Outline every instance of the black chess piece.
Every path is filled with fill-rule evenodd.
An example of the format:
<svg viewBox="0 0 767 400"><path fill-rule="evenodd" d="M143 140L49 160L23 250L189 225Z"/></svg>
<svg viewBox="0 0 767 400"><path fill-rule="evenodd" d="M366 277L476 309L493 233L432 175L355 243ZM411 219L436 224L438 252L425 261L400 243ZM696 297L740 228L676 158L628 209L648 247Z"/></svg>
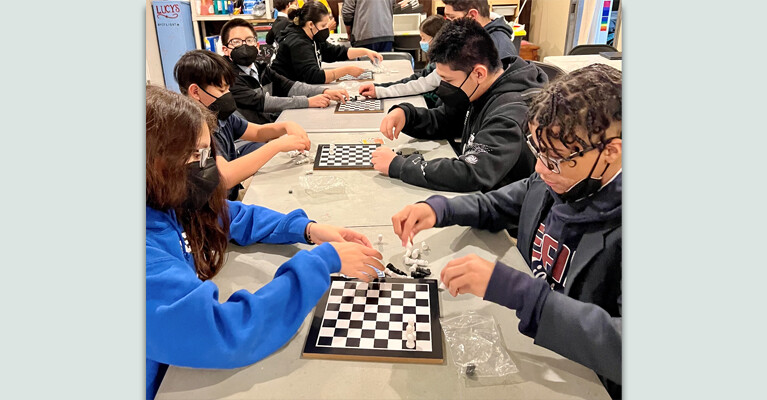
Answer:
<svg viewBox="0 0 767 400"><path fill-rule="evenodd" d="M475 376L476 365L472 363L468 364L467 364L465 368L465 375L469 377L471 377Z"/></svg>

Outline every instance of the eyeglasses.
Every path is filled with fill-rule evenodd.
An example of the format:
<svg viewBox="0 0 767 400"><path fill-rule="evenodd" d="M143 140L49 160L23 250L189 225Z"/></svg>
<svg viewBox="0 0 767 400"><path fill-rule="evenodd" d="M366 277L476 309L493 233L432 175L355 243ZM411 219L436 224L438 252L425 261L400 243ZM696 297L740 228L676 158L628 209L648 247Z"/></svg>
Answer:
<svg viewBox="0 0 767 400"><path fill-rule="evenodd" d="M206 165L208 160L213 158L213 156L212 147L208 146L210 147L198 149L197 152L200 156L199 163L199 165L201 169L205 168Z"/></svg>
<svg viewBox="0 0 767 400"><path fill-rule="evenodd" d="M528 134L526 138L526 142L534 156L538 159L551 171L558 174L561 172L560 163L570 161L581 156L587 152L596 148L594 146L585 148L579 151L575 152L564 158L554 158L540 152L531 140L532 134Z"/></svg>
<svg viewBox="0 0 767 400"><path fill-rule="evenodd" d="M235 38L236 39L232 39L227 43L227 47L232 48L236 48L242 46L243 44L244 43L251 46L255 46L257 43L257 39L254 37L249 37L244 40Z"/></svg>

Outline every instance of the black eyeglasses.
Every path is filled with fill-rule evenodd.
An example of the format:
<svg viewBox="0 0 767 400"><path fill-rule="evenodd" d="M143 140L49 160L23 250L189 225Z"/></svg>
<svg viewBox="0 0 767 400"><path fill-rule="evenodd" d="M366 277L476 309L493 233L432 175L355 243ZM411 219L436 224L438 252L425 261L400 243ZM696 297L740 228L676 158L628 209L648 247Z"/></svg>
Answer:
<svg viewBox="0 0 767 400"><path fill-rule="evenodd" d="M585 148L579 151L575 152L564 158L554 158L540 152L531 140L532 134L528 134L526 138L526 142L534 156L540 160L551 171L558 174L561 172L560 163L570 161L581 156L587 152L596 148L595 146Z"/></svg>
<svg viewBox="0 0 767 400"><path fill-rule="evenodd" d="M249 37L244 40L235 38L236 39L232 39L227 43L227 47L234 49L243 45L243 43L251 46L255 46L257 43L257 39L254 37Z"/></svg>

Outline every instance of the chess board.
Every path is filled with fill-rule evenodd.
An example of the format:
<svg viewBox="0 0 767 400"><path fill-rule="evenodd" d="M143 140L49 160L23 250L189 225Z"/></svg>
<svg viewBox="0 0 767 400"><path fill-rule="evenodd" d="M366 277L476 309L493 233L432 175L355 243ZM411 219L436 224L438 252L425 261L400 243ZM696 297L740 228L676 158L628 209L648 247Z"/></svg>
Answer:
<svg viewBox="0 0 767 400"><path fill-rule="evenodd" d="M345 74L345 75L338 78L337 81L341 82L342 81L371 81L374 79L373 76L373 72L371 71L366 71L364 72L358 76L353 76L349 74Z"/></svg>
<svg viewBox="0 0 767 400"><path fill-rule="evenodd" d="M371 99L367 100L362 100L348 101L343 104L338 102L334 113L383 113L383 100L377 99Z"/></svg>
<svg viewBox="0 0 767 400"><path fill-rule="evenodd" d="M338 169L374 169L371 160L373 152L380 144L363 144L358 143L354 144L336 144L335 150L334 154L330 155L330 144L319 144L318 146L313 169L318 170L327 169L325 170Z"/></svg>
<svg viewBox="0 0 767 400"><path fill-rule="evenodd" d="M333 276L329 290L318 303L302 354L304 358L310 358L438 364L443 362L444 357L442 334L439 319L440 312L437 281L433 279L408 279L386 278L369 283ZM405 332L408 322L413 319L416 335L415 348L409 349L406 345Z"/></svg>

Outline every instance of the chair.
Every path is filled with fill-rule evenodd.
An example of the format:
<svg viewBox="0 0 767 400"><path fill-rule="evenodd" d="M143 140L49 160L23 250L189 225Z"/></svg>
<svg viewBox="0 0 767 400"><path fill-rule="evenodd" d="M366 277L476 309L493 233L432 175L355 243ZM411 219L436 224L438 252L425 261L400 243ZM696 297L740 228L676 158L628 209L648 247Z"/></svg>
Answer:
<svg viewBox="0 0 767 400"><path fill-rule="evenodd" d="M601 52L617 52L618 50L611 46L604 44L586 44L584 45L578 45L571 49L568 55L585 55L598 54Z"/></svg>
<svg viewBox="0 0 767 400"><path fill-rule="evenodd" d="M528 61L532 63L543 71L548 77L549 82L550 82L559 76L567 74L566 72L560 68L554 65L532 60Z"/></svg>
<svg viewBox="0 0 767 400"><path fill-rule="evenodd" d="M411 63L411 67L415 68L414 67L414 58L411 53L405 52L383 52L379 54L381 54L384 60L409 60Z"/></svg>

